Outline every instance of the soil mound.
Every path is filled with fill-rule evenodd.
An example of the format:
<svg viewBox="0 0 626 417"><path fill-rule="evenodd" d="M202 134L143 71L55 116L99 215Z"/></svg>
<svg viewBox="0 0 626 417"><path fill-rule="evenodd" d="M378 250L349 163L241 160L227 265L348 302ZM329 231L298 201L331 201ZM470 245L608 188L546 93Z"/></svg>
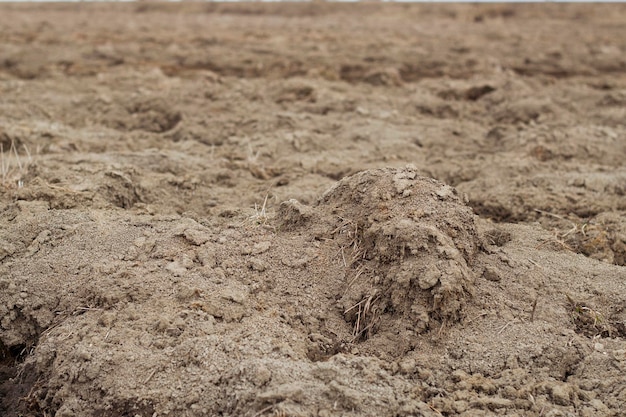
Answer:
<svg viewBox="0 0 626 417"><path fill-rule="evenodd" d="M459 321L463 307L472 293L475 274L470 269L480 245L474 222L474 213L462 201L455 189L436 180L420 176L416 168L409 166L402 169L382 169L365 171L341 180L323 195L316 205L317 209L335 217L339 220L332 232L337 238L342 249L349 248L350 267L346 277L346 285L340 300L346 319L354 325L354 336L357 340L369 337L381 328L398 332L421 333L429 329L431 320L441 321Z"/></svg>
<svg viewBox="0 0 626 417"><path fill-rule="evenodd" d="M90 216L78 210L48 210L48 203L22 202L9 211L13 225L8 234L20 232L24 239L5 255L11 268L3 300L3 350L34 349L22 368L38 381L28 396L30 407L63 415L81 414L115 416L131 409L135 415L172 414L191 407L194 415L217 414L241 415L248 408L306 415L313 409L325 410L324 398L333 398L334 407L359 413L365 409L417 411L429 409L419 398L380 401L397 390L409 390L410 381L394 377L395 370L376 357L357 358L349 354L384 328L383 339L391 342L378 353L384 356L402 356L408 349L392 341L398 334L416 344L418 336L431 328L431 322L459 322L477 276L471 268L480 247L473 214L451 186L419 175L414 167L367 170L339 181L310 207L293 200L283 203L276 219L256 217L231 227L209 227L185 217L154 218L127 213L116 216L92 209ZM375 391L353 367L377 373L380 379ZM63 280L59 273L46 267L62 260L73 275L71 280ZM27 289L36 305L25 305ZM170 384L179 379L187 381L184 385ZM70 233L62 226L73 223ZM327 262L340 250L335 262ZM356 380L362 388L350 387Z"/></svg>

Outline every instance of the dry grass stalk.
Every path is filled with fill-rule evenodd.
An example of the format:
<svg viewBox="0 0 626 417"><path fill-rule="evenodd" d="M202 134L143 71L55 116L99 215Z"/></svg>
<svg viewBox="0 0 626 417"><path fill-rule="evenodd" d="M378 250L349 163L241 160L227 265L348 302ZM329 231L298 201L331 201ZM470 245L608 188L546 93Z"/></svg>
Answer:
<svg viewBox="0 0 626 417"><path fill-rule="evenodd" d="M555 244L562 248L575 253L581 253L613 264L616 250L612 247L615 237L606 224L595 224L590 220L582 221L577 219L573 221L558 215L540 210L534 211L570 224L570 228L562 231L554 230L554 238L542 242L536 247L539 248L547 244Z"/></svg>
<svg viewBox="0 0 626 417"><path fill-rule="evenodd" d="M609 322L605 319L604 315L597 310L589 306L582 302L575 301L570 295L566 294L566 296L569 306L572 311L572 318L577 329L577 332L585 334L594 337L600 335L611 337L613 329Z"/></svg>
<svg viewBox="0 0 626 417"><path fill-rule="evenodd" d="M349 282L344 291L344 296L347 292L361 275L362 275L366 268L364 267L366 266L362 266L358 268L355 275L350 282Z"/></svg>
<svg viewBox="0 0 626 417"><path fill-rule="evenodd" d="M352 343L363 337L367 337L375 324L378 322L379 318L374 308L374 304L379 298L378 294L373 294L366 297L345 311L344 314L346 314L354 309L358 309L356 315L353 331L353 338L350 343Z"/></svg>
<svg viewBox="0 0 626 417"><path fill-rule="evenodd" d="M348 243L340 245L339 249L344 267L353 265L364 258L365 252L361 245L362 241L360 236L358 224L348 219L340 218L343 222L331 232L333 236L337 234L344 235L348 238ZM350 263L347 262L345 256L345 248L351 248Z"/></svg>
<svg viewBox="0 0 626 417"><path fill-rule="evenodd" d="M263 203L260 207L256 202L254 205L254 213L249 218L252 222L258 225L264 225L268 223L269 218L267 210L267 206L269 195L269 193L265 195Z"/></svg>
<svg viewBox="0 0 626 417"><path fill-rule="evenodd" d="M572 227L570 230L565 233L559 233L555 231L553 240L547 240L538 245L537 249L547 244L552 243L556 243L561 247L565 249L570 251L575 252L575 250L565 242L564 238L580 229L577 224L561 216L552 213L537 209L534 210L541 214L561 220L567 222L571 223ZM584 234L585 223L581 229Z"/></svg>
<svg viewBox="0 0 626 417"><path fill-rule="evenodd" d="M22 160L18 152L15 142L11 139L11 144L9 149L6 153L1 142L0 145L0 185L5 189L19 188L23 188L23 178L29 166L32 162L32 156L27 146L23 145L22 146L26 154L26 160Z"/></svg>

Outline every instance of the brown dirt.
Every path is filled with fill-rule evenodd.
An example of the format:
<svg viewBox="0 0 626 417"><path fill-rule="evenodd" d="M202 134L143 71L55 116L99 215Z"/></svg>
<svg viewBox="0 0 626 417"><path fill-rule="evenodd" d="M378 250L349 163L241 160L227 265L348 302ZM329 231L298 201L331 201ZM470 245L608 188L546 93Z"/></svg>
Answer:
<svg viewBox="0 0 626 417"><path fill-rule="evenodd" d="M3 152L0 197L0 414L4 416L491 416L626 416L626 29L625 5L519 5L143 4L2 5L0 24L0 142Z"/></svg>

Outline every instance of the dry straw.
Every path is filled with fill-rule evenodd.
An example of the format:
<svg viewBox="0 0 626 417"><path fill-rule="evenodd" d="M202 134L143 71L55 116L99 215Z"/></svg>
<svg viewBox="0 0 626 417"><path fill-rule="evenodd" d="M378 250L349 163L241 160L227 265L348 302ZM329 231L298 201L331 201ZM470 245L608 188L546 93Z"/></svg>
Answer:
<svg viewBox="0 0 626 417"><path fill-rule="evenodd" d="M29 166L32 162L32 157L28 148L24 144L22 146L26 154L26 159L24 160L20 157L14 140L11 140L10 146L6 154L2 143L0 143L0 175L1 173L0 185L4 188L10 189L23 187L23 178Z"/></svg>

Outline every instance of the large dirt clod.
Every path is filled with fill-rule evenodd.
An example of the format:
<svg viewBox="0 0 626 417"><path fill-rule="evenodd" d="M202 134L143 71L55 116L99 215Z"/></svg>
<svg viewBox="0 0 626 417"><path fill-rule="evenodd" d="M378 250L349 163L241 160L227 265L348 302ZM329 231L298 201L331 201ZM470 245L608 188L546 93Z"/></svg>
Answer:
<svg viewBox="0 0 626 417"><path fill-rule="evenodd" d="M464 204L455 189L436 180L420 176L415 167L409 166L401 169L381 169L365 171L339 181L320 198L316 207L336 217L338 224L334 225L333 231L342 248L351 247L351 264L346 276L346 286L340 302L347 320L353 323L355 340L366 338L375 333L380 325L396 327L401 323L410 323L414 332L421 333L431 327L430 320L457 321L462 315L462 309L472 291L474 276L471 265L480 245L472 210Z"/></svg>

